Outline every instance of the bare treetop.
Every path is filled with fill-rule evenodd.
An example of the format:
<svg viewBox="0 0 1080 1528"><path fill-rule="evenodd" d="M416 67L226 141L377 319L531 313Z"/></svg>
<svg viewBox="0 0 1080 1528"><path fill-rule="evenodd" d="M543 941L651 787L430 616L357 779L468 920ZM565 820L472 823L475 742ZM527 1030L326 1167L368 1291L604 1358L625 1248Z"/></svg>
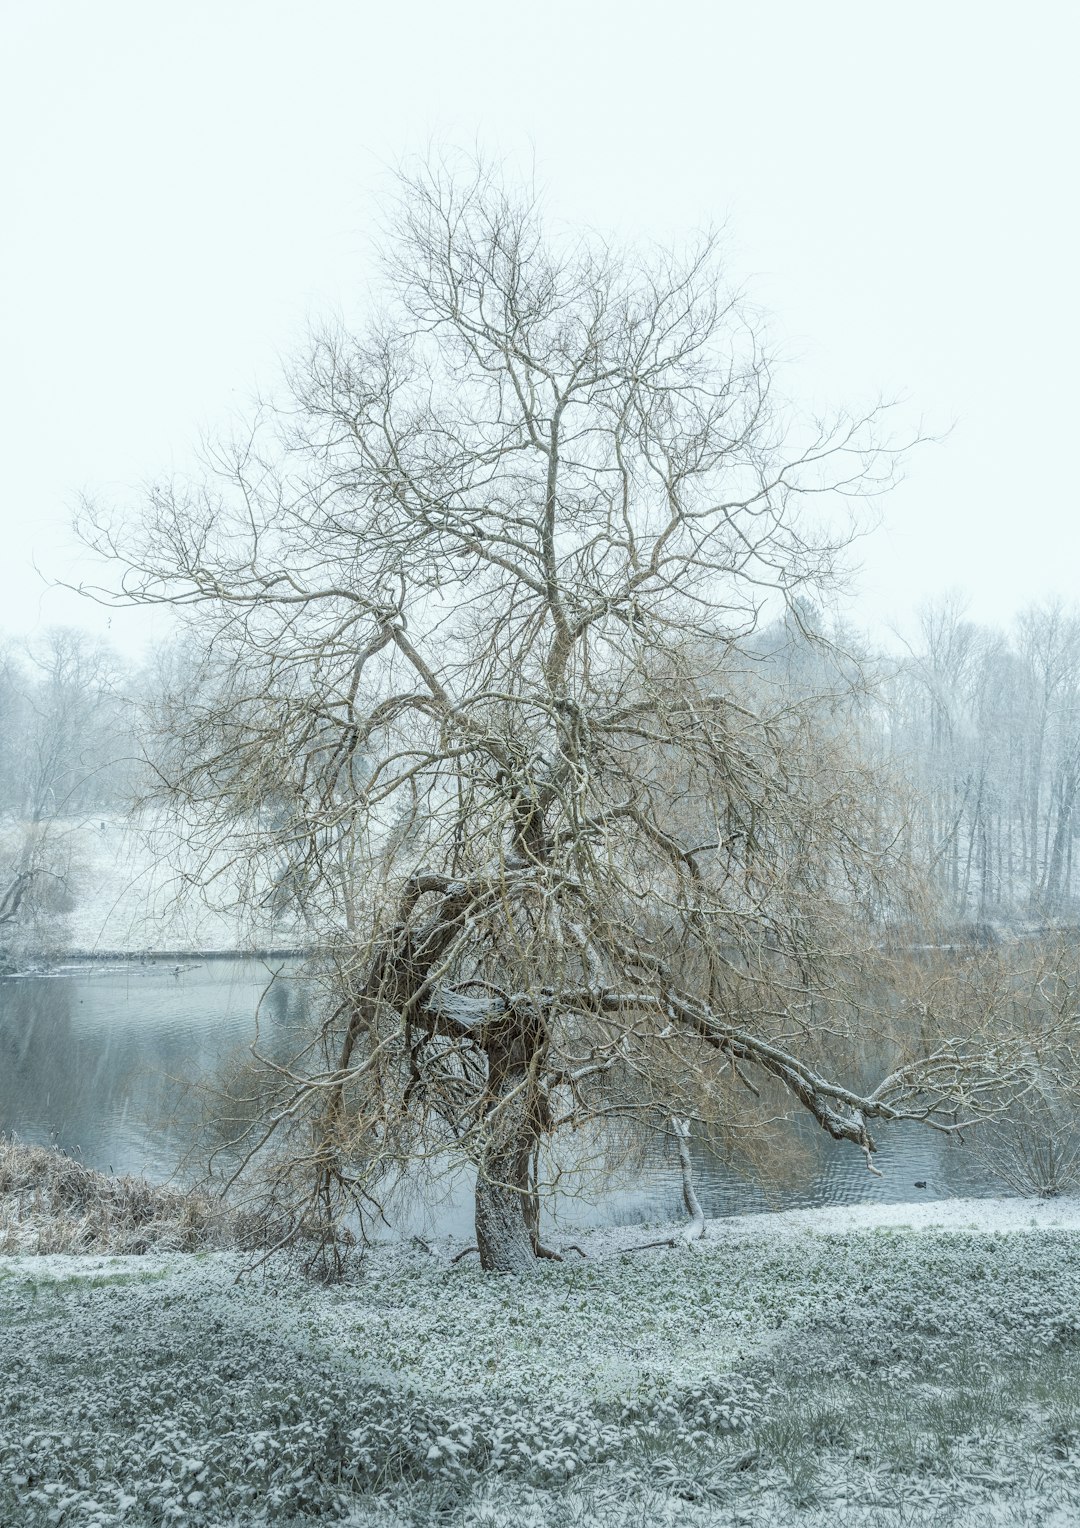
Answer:
<svg viewBox="0 0 1080 1528"><path fill-rule="evenodd" d="M305 1159L328 1206L334 1185L369 1194L388 1164L452 1147L476 1163L478 1241L487 1266L516 1267L539 1251L539 1147L557 1130L619 1116L717 1120L756 1067L833 1133L873 1151L867 1120L912 1115L943 1121L967 1061L951 1040L920 1073L903 1064L869 1093L831 1081L812 1059L822 992L856 931L896 907L890 868L901 827L882 787L849 751L838 707L761 671L745 641L770 608L804 640L809 598L839 578L852 527L829 528L836 509L889 484L897 456L878 440L879 411L806 425L775 404L770 362L707 237L685 254L618 252L595 237L551 238L537 203L481 169L426 167L403 179L385 252L386 308L363 334L323 333L291 375L291 404L265 414L242 441L214 451L204 484L156 490L139 524L114 531L91 510L83 532L126 565L117 598L188 606L198 676L163 706L165 791L185 809L188 832L252 865L251 893L288 902L335 959L324 1071L288 1074L276 1124L286 1130L309 1109L320 1122Z"/></svg>

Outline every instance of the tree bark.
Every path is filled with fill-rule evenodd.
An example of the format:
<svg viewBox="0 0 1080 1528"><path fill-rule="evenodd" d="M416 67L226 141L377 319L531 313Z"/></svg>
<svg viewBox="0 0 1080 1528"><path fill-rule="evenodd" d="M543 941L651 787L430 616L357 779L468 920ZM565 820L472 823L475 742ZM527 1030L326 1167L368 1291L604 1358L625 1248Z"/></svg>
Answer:
<svg viewBox="0 0 1080 1528"><path fill-rule="evenodd" d="M539 1248L538 1204L532 1177L532 1164L541 1125L536 1076L543 1036L534 1016L507 1015L487 1041L488 1091L475 1192L475 1227L481 1267L490 1272L525 1272L535 1264Z"/></svg>
<svg viewBox="0 0 1080 1528"><path fill-rule="evenodd" d="M511 1181L515 1150L501 1151L496 1147L486 1151L478 1167L475 1200L475 1228L481 1268L494 1272L526 1272L537 1262L533 1239L525 1215L526 1193Z"/></svg>
<svg viewBox="0 0 1080 1528"><path fill-rule="evenodd" d="M689 1121L674 1116L671 1121L679 1156L684 1204L690 1220L679 1234L677 1241L687 1244L704 1236L705 1223L704 1213L694 1187L692 1163L689 1151Z"/></svg>

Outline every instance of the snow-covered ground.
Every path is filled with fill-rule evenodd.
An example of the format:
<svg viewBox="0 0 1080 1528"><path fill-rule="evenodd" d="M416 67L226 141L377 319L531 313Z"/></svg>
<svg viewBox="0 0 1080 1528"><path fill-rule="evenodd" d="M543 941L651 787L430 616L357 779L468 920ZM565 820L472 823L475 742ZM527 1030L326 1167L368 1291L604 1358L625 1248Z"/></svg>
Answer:
<svg viewBox="0 0 1080 1528"><path fill-rule="evenodd" d="M237 1282L233 1255L0 1259L0 1522L23 1525L188 1523L559 1524L1009 1524L1062 1528L1080 1521L1080 1202L975 1201L792 1212L708 1223L706 1240L684 1250L630 1250L661 1234L638 1227L592 1232L577 1255L519 1278L486 1277L451 1244L380 1246L347 1284L315 1287L279 1260Z"/></svg>
<svg viewBox="0 0 1080 1528"><path fill-rule="evenodd" d="M113 814L50 824L46 852L57 873L54 898L60 903L19 929L19 942L34 953L55 954L112 952L234 950L294 944L299 936L294 926L278 924L261 910L239 916L227 909L238 885L224 858L212 867L219 875L212 885L212 906L193 884L204 870L164 823ZM0 830L0 850L12 850L24 828L11 824Z"/></svg>

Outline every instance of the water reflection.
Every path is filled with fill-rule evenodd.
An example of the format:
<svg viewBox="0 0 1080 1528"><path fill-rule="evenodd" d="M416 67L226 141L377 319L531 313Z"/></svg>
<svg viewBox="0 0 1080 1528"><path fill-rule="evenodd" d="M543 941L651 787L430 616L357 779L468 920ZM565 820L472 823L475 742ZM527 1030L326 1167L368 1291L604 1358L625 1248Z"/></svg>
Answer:
<svg viewBox="0 0 1080 1528"><path fill-rule="evenodd" d="M193 1079L216 1071L230 1054L251 1044L258 1020L261 1048L283 1057L306 1026L310 993L294 964L267 990L271 972L263 961L227 960L176 967L152 963L63 969L47 977L0 980L0 1128L34 1144L54 1143L103 1171L143 1173L159 1181L175 1174L187 1141L184 1101ZM766 1192L750 1177L703 1147L695 1147L697 1192L709 1216L852 1202L887 1202L1003 1192L969 1150L917 1125L879 1131L878 1178L868 1172L861 1152L828 1140L808 1119L792 1127L791 1149L781 1154L798 1164L787 1180ZM681 1184L673 1148L661 1139L631 1171L604 1186L596 1172L565 1167L558 1200L547 1216L553 1235L594 1224L678 1218L682 1215ZM464 1234L471 1221L471 1186L466 1173L454 1173L430 1187L424 1203L400 1204L393 1218L399 1229L425 1234Z"/></svg>
<svg viewBox="0 0 1080 1528"><path fill-rule="evenodd" d="M154 964L60 970L47 977L0 980L0 1127L36 1144L54 1143L93 1167L110 1172L136 1172L160 1180L172 1175L185 1142L177 1109L193 1079L214 1069L226 1054L254 1039L257 1009L261 1034L273 1048L303 1023L306 998L301 983L282 979L263 997L271 974L262 962L233 960L177 967Z"/></svg>
<svg viewBox="0 0 1080 1528"><path fill-rule="evenodd" d="M707 1217L850 1203L896 1203L914 1200L1001 1195L1002 1188L968 1147L916 1124L902 1124L877 1130L875 1164L881 1176L869 1173L863 1153L846 1143L834 1143L809 1120L793 1122L789 1133L803 1165L792 1180L763 1187L699 1146L690 1145L695 1162L695 1187ZM666 1153L658 1149L637 1182L614 1194L609 1218L616 1223L683 1217L681 1182L673 1147Z"/></svg>

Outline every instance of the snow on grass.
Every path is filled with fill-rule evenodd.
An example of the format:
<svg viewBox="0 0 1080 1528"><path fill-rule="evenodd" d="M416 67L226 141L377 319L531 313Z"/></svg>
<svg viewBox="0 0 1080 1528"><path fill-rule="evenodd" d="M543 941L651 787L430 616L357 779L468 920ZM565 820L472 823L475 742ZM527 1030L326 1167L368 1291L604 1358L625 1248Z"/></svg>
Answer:
<svg viewBox="0 0 1080 1528"><path fill-rule="evenodd" d="M447 1245L378 1247L346 1285L316 1288L279 1260L237 1283L235 1255L0 1259L0 1523L38 1524L457 1523L524 1524L1055 1523L1080 1517L1080 1204L972 1201L787 1214L709 1223L706 1240L682 1251L628 1251L651 1234L623 1227L586 1237L587 1258L542 1265L527 1277L489 1277Z"/></svg>

